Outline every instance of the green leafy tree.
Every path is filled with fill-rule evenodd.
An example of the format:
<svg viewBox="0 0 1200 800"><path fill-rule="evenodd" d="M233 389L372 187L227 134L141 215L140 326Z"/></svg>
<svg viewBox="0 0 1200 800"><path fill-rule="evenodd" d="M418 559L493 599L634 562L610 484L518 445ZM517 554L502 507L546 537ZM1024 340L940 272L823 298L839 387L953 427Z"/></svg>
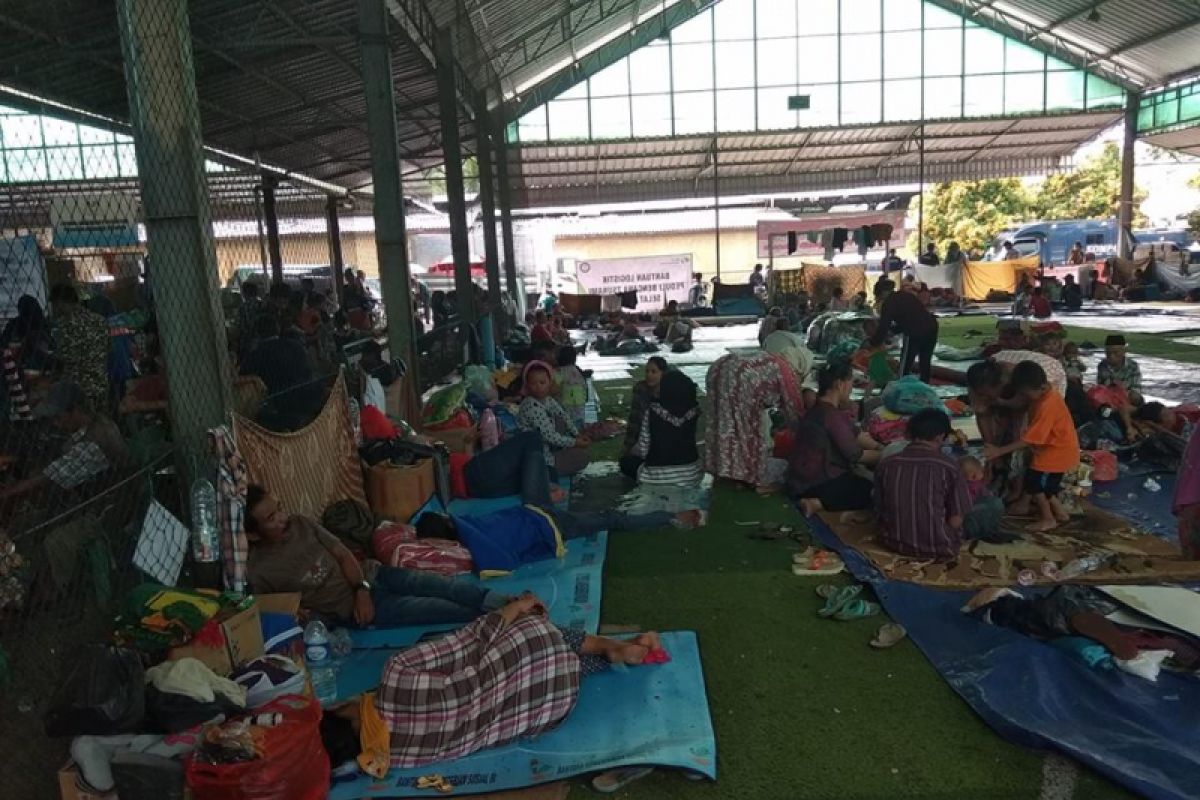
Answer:
<svg viewBox="0 0 1200 800"><path fill-rule="evenodd" d="M973 181L960 181L938 184L924 194L924 230L926 242L934 241L940 252L944 251L949 242L954 241L966 252L985 250L999 233L1027 216L1030 200L1028 193L1018 178ZM915 256L918 252L916 231L908 239L908 250ZM916 211L918 198L914 197L910 204L910 211Z"/></svg>
<svg viewBox="0 0 1200 800"><path fill-rule="evenodd" d="M1100 153L1089 158L1074 170L1049 176L1034 194L1031 210L1032 217L1049 220L1104 218L1118 215L1119 209L1121 157L1116 142L1107 142ZM1135 186L1133 227L1145 227L1149 220L1139 209L1148 194Z"/></svg>

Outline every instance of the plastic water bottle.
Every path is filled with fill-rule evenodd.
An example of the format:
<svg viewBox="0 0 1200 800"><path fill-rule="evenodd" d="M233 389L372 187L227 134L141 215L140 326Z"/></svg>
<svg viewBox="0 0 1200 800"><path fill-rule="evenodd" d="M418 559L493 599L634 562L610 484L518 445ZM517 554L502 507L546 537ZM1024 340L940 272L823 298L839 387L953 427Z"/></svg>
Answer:
<svg viewBox="0 0 1200 800"><path fill-rule="evenodd" d="M336 701L337 690L336 683L336 670L333 664L330 646L330 636L324 624L317 619L308 623L304 629L305 661L310 673L314 692L322 707Z"/></svg>
<svg viewBox="0 0 1200 800"><path fill-rule="evenodd" d="M1112 558L1112 554L1102 553L1094 554L1074 559L1067 564L1059 573L1059 580L1069 580L1073 578L1093 571L1103 566Z"/></svg>
<svg viewBox="0 0 1200 800"><path fill-rule="evenodd" d="M192 548L194 560L199 563L211 563L219 560L219 542L216 519L216 493L213 484L205 478L197 478L191 486Z"/></svg>
<svg viewBox="0 0 1200 800"><path fill-rule="evenodd" d="M361 425L361 409L359 403L356 399L351 398L348 402L353 434L356 446L361 447L364 443Z"/></svg>
<svg viewBox="0 0 1200 800"><path fill-rule="evenodd" d="M494 413L491 408L487 408L483 412L481 416L479 425L481 446L484 450L488 450L500 443L500 433L499 424Z"/></svg>

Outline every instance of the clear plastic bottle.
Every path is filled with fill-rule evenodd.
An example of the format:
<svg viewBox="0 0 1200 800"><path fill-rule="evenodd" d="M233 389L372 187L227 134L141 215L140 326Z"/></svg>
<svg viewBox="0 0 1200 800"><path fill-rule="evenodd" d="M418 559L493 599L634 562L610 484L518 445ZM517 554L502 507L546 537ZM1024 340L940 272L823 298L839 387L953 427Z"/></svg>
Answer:
<svg viewBox="0 0 1200 800"><path fill-rule="evenodd" d="M361 425L361 409L357 399L351 398L348 402L355 444L360 447L363 445L363 437Z"/></svg>
<svg viewBox="0 0 1200 800"><path fill-rule="evenodd" d="M194 481L191 488L192 549L194 560L199 563L211 563L219 560L219 540L217 531L216 512L217 501L215 488L211 482L202 476Z"/></svg>
<svg viewBox="0 0 1200 800"><path fill-rule="evenodd" d="M349 629L344 627L339 627L330 631L330 646L332 658L337 662L345 658L351 653L353 646Z"/></svg>
<svg viewBox="0 0 1200 800"><path fill-rule="evenodd" d="M491 408L486 408L481 415L479 426L480 434L480 439L483 450L487 450L499 444L500 438L499 424L494 413Z"/></svg>
<svg viewBox="0 0 1200 800"><path fill-rule="evenodd" d="M1114 556L1106 553L1097 553L1074 559L1068 563L1059 571L1059 580L1069 580L1073 578L1093 571L1105 565Z"/></svg>
<svg viewBox="0 0 1200 800"><path fill-rule="evenodd" d="M337 693L336 674L331 652L329 632L323 622L315 620L308 623L304 629L305 661L311 677L314 693L323 707L335 701Z"/></svg>

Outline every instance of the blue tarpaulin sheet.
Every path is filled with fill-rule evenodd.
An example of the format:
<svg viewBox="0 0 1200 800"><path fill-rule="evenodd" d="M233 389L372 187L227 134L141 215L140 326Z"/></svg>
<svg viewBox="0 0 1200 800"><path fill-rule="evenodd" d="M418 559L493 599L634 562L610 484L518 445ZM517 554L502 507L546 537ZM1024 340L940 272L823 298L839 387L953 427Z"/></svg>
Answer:
<svg viewBox="0 0 1200 800"><path fill-rule="evenodd" d="M1091 498L1096 506L1126 518L1142 530L1160 537L1177 540L1177 521L1171 509L1175 485L1175 476L1154 471L1136 470L1113 481L1096 483ZM1160 491L1152 491L1143 487L1147 478L1151 478L1161 486Z"/></svg>
<svg viewBox="0 0 1200 800"><path fill-rule="evenodd" d="M518 595L526 591L533 592L546 604L551 621L561 627L596 633L599 627L602 586L602 574L607 545L607 531L594 536L568 540L567 553L562 559L549 559L521 566L509 576L480 580L473 576L464 576L457 579L481 583L489 589L511 595ZM392 648L408 646L433 633L456 629L460 624L443 625L418 625L351 631L351 638L355 648Z"/></svg>
<svg viewBox="0 0 1200 800"><path fill-rule="evenodd" d="M1052 646L1005 628L990 626L959 611L971 593L941 591L899 581L887 581L858 552L845 546L820 519L811 519L814 534L828 546L837 549L856 578L870 582L888 613L906 628L911 639L944 678L993 729L1010 740L1031 747L1059 749L1128 788L1156 800L1182 800L1200 797L1200 680L1164 672L1155 684L1120 671L1097 671Z"/></svg>
<svg viewBox="0 0 1200 800"><path fill-rule="evenodd" d="M662 634L664 648L671 654L671 661L665 665L636 667L586 677L582 682L577 706L558 727L537 737L486 750L452 761L411 769L393 769L383 781L362 776L351 782L334 784L330 800L350 800L354 798L431 796L430 790L415 790L417 777L437 772L453 784L455 795L512 790L623 766L648 765L682 769L716 779L716 743L710 716L696 635L692 632L669 632ZM376 687L390 651L361 651L352 655L353 663L341 669L338 686L350 695Z"/></svg>

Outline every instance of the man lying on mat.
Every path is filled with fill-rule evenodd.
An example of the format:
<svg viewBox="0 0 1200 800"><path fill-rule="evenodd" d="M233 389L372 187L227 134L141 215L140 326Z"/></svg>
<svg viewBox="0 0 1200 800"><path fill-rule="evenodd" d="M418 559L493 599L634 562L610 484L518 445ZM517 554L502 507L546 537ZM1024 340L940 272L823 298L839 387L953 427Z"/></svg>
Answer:
<svg viewBox="0 0 1200 800"><path fill-rule="evenodd" d="M254 593L300 592L302 609L346 624L390 626L466 622L503 605L510 598L469 583L451 580L435 574L407 570L368 561L360 565L351 552L315 520L299 515L288 515L275 498L259 485L250 485L247 490L245 527L252 544L248 561L248 577Z"/></svg>
<svg viewBox="0 0 1200 800"><path fill-rule="evenodd" d="M692 510L674 514L665 511L631 514L613 510L590 514L576 513L535 505L524 505L477 516L446 515L430 512L421 515L415 525L418 538L459 540L471 553L476 569L482 573L511 571L525 563L562 556L566 553L565 540L589 536L602 531L650 529L670 525L690 529L703 525L703 512Z"/></svg>
<svg viewBox="0 0 1200 800"><path fill-rule="evenodd" d="M526 594L456 632L403 650L391 658L384 668L374 705L390 732L391 766L405 768L447 761L548 730L561 722L576 706L581 678L606 670L612 664L639 665L664 661L659 635L650 631L625 642L558 628L549 622L541 600ZM358 723L361 707L357 702L333 711Z"/></svg>

